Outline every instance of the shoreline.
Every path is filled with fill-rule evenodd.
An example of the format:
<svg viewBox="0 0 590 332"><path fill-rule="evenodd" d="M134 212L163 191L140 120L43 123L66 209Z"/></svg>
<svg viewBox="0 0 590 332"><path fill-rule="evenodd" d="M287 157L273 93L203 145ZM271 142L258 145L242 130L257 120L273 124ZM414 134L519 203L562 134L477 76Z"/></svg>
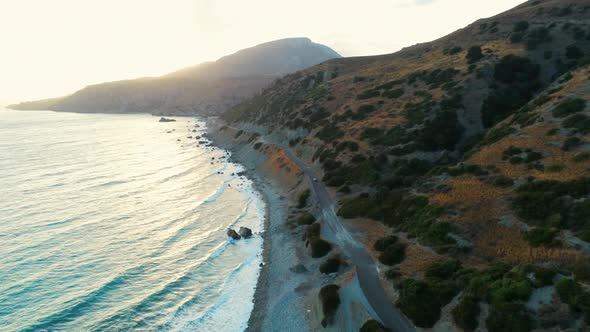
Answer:
<svg viewBox="0 0 590 332"><path fill-rule="evenodd" d="M303 310L303 299L293 296L295 288L300 285L302 276L293 274L289 269L298 263L299 241L284 230L287 218L290 194L284 186L278 183L279 179L267 173L264 165L268 160L268 156L259 151L252 149L250 143L237 140L233 136L220 131L217 123L212 123L211 119L205 119L207 130L207 137L216 146L231 152L230 160L244 166L247 177L252 180L253 187L261 196L265 204L265 212L264 229L261 235L263 239L262 254L262 262L253 298L253 308L247 323L246 331L284 330L287 326L301 331L310 330L309 323ZM275 243L281 244L275 247Z"/></svg>
<svg viewBox="0 0 590 332"><path fill-rule="evenodd" d="M261 235L263 240L262 251L262 265L260 268L259 275L257 280L253 297L253 307L248 320L247 325L246 332L252 331L260 331L262 327L262 323L264 319L264 313L267 303L269 271L271 266L270 255L272 244L270 239L267 235L271 224L271 204L269 198L269 194L277 194L275 188L267 188L267 184L263 183L260 178L260 174L255 173L251 178L253 182L254 190L258 191L261 195L265 205L265 213L263 225L264 229Z"/></svg>

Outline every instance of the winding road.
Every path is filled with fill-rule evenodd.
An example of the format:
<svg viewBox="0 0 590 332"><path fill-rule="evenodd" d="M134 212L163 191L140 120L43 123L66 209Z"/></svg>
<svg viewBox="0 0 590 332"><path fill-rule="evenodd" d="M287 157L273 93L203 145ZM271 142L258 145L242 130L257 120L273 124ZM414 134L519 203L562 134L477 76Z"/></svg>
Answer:
<svg viewBox="0 0 590 332"><path fill-rule="evenodd" d="M329 232L326 232L326 238L338 244L343 251L349 256L353 264L356 268L360 286L367 300L380 321L388 328L395 332L415 331L414 325L397 309L386 295L385 291L381 285L377 269L375 263L364 246L355 241L351 235L345 228L335 212L335 205L328 191L321 181L313 181L318 176L305 163L293 154L291 150L284 148L287 155L304 173L308 178L310 185L317 200L324 221L323 226L329 228Z"/></svg>
<svg viewBox="0 0 590 332"><path fill-rule="evenodd" d="M313 180L318 178L314 171L310 168L288 148L278 145L282 148L290 159L303 171L318 202L323 221L322 233L326 239L338 245L345 254L350 258L352 263L356 268L359 285L372 310L378 317L375 317L393 332L410 332L417 331L415 327L392 303L381 284L376 265L364 246L356 241L341 222L335 211L335 204L331 196L322 182ZM220 124L217 120L209 118L209 123L213 123L219 128ZM259 136L259 141L264 141L263 136Z"/></svg>

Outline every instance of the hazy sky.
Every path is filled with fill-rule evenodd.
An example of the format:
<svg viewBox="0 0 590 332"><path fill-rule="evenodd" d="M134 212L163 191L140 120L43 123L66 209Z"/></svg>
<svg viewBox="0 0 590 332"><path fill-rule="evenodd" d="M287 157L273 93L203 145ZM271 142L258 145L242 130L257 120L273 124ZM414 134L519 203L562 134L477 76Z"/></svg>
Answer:
<svg viewBox="0 0 590 332"><path fill-rule="evenodd" d="M521 0L302 0L295 1L263 0L0 0L0 103L65 95L90 84L106 81L158 75L205 61L213 60L243 48L274 39L305 36L331 47L344 56L390 53L407 46L441 37L482 17L489 17L525 1Z"/></svg>

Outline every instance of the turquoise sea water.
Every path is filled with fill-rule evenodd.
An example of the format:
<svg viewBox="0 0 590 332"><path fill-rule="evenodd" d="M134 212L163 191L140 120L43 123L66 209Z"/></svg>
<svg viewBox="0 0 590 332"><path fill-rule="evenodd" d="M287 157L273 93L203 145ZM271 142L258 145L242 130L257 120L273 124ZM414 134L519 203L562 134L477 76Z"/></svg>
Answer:
<svg viewBox="0 0 590 332"><path fill-rule="evenodd" d="M0 108L0 331L162 331L233 331L245 329L252 306L252 299L259 269L262 240L259 236L231 243L224 233L228 227L248 226L255 232L261 231L264 215L264 204L247 179L237 176L240 166L225 161L226 151L197 144L198 139L186 137L202 134L204 124L194 119L178 118L178 122L158 123L158 118L147 115L118 115L7 111Z"/></svg>

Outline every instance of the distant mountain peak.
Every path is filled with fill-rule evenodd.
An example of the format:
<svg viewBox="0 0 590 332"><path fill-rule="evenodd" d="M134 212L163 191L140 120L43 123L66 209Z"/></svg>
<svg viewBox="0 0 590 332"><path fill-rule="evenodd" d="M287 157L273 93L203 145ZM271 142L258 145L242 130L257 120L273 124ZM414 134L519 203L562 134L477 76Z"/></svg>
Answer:
<svg viewBox="0 0 590 332"><path fill-rule="evenodd" d="M341 57L338 53L326 46L316 43L305 37L296 37L277 40L263 43L220 58L216 61L203 63L171 73L162 77L146 78L104 83L89 86L66 97L23 103L9 106L14 109L29 110L48 109L57 111L122 113L137 112L148 112L158 114L192 115L197 114L214 114L224 110L253 95L265 87L275 78L313 66L330 59Z"/></svg>

